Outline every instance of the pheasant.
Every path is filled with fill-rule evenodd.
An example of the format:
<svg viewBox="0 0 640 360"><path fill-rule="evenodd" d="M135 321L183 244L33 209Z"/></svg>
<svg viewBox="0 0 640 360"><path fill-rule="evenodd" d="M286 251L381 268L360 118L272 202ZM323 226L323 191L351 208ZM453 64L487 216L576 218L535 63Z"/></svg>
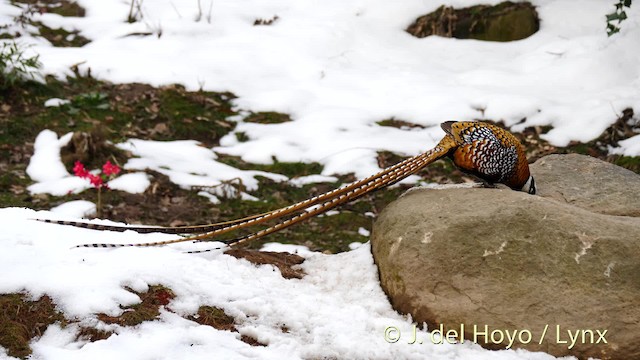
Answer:
<svg viewBox="0 0 640 360"><path fill-rule="evenodd" d="M132 244L82 244L75 247L103 247L101 248L158 246L190 241L203 241L215 238L223 234L251 226L263 224L270 220L287 218L274 225L254 233L230 240L218 240L230 247L258 239L325 212L337 206L354 200L368 193L395 183L415 173L437 160L448 156L458 168L483 180L487 185L503 184L515 190L536 194L536 187L534 179L530 172L524 149L518 140L511 133L497 126L482 122L456 122L450 121L440 124L446 135L434 148L424 153L407 159L376 174L348 185L282 208L236 220L196 226L168 227L137 227L102 225L71 221L48 220L38 219L44 222L97 230L120 231L132 230L141 233L196 234L190 236L166 241Z"/></svg>

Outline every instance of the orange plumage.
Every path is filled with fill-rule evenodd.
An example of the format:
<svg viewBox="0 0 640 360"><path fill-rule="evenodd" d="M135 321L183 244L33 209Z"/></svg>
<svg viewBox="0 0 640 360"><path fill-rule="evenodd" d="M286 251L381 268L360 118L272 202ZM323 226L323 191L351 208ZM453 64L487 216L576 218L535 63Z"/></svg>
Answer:
<svg viewBox="0 0 640 360"><path fill-rule="evenodd" d="M535 185L530 174L525 152L523 147L516 137L507 131L497 126L481 122L446 122L441 125L444 131L452 138L456 145L448 154L458 168L468 173L475 175L491 184L498 183L504 184L515 190L522 190L531 193L535 193ZM529 184L528 188L524 187Z"/></svg>

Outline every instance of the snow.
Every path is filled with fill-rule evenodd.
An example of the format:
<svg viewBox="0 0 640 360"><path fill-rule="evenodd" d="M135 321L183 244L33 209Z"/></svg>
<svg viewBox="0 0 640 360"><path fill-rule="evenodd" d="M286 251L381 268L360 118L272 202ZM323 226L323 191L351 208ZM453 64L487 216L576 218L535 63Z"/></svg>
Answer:
<svg viewBox="0 0 640 360"><path fill-rule="evenodd" d="M309 252L305 247L270 244L264 250L292 250L307 259L301 266L307 275L301 279L284 279L272 265L256 266L245 260L215 252L194 255L183 253L192 246L104 250L72 247L85 242L139 242L172 238L163 234L99 232L36 222L29 219L57 216L48 212L14 208L0 209L0 227L6 230L0 234L0 272L12 274L0 280L0 293L27 291L35 297L47 293L68 318L78 319L80 323L64 328L54 325L32 343L35 359L174 359L178 358L273 359L327 358L376 359L402 358L407 359L553 359L550 355L520 351L487 351L472 343L411 345L404 338L393 344L384 340L385 327L395 327L408 334L412 331L411 320L393 311L380 286L368 243L350 252L332 255ZM157 320L132 327L109 326L117 333L107 339L92 343L76 339L77 326L97 326L96 312L115 316L123 312L121 307L140 302L139 298L124 287L143 292L153 284L161 284L171 289L176 295ZM195 314L200 305L218 306L235 319L239 333L218 330L186 320L182 316ZM250 335L269 346L250 346L240 341L240 334ZM428 340L428 333L418 329L418 335Z"/></svg>
<svg viewBox="0 0 640 360"><path fill-rule="evenodd" d="M211 203L214 204L220 204L221 202L219 198L217 196L205 191L201 191L197 193L199 195L208 198Z"/></svg>
<svg viewBox="0 0 640 360"><path fill-rule="evenodd" d="M96 213L96 205L90 201L80 200L76 200L67 202L55 207L51 208L51 212L57 214L67 217L74 218L83 218L87 216L92 215Z"/></svg>
<svg viewBox="0 0 640 360"><path fill-rule="evenodd" d="M365 237L369 237L370 235L370 231L362 227L361 226L358 230L358 233L361 235Z"/></svg>
<svg viewBox="0 0 640 360"><path fill-rule="evenodd" d="M173 182L186 188L197 186L212 187L213 194L199 193L216 203L219 196L235 196L235 187L223 185L230 182L242 183L247 190L256 190L258 185L257 176L267 177L275 181L288 181L288 176L261 171L240 170L216 161L217 155L209 149L204 148L196 141L188 140L163 142L131 139L116 146L131 153L134 157L124 165L124 169L134 172L123 174L108 182L109 188L134 193L143 193L150 184L149 175L135 170L153 170L168 176ZM27 173L36 182L28 187L31 193L47 193L58 196L81 192L92 187L89 180L70 175L64 167L60 157L60 149L70 140L72 132L59 139L55 133L49 130L43 130L38 136L34 145L34 154L27 168ZM245 200L258 200L249 194L242 192L240 197ZM328 181L329 177L319 177L318 181Z"/></svg>
<svg viewBox="0 0 640 360"><path fill-rule="evenodd" d="M262 171L248 170L240 170L225 164L216 161L217 155L209 149L201 146L198 142L190 140L170 141L164 142L133 139L117 145L121 149L131 152L137 158L132 158L123 167L128 170L144 170L148 169L156 171L168 176L172 182L187 188L194 186L217 186L223 181L239 179L248 190L257 190L258 182L255 176L263 176L276 181L285 181L289 179L285 176Z"/></svg>
<svg viewBox="0 0 640 360"><path fill-rule="evenodd" d="M69 175L61 161L60 156L60 148L66 145L71 139L72 133L67 134L59 139L57 135L52 131L48 130L44 130L35 138L34 149L34 153L26 170L31 179L38 182L44 182L59 179Z"/></svg>
<svg viewBox="0 0 640 360"><path fill-rule="evenodd" d="M616 154L628 156L638 156L640 153L640 135L634 135L636 136L620 141L619 144L621 146L614 148L610 149L610 154Z"/></svg>
<svg viewBox="0 0 640 360"><path fill-rule="evenodd" d="M71 101L69 100L56 98L52 98L45 101L44 106L47 107L59 107L70 103Z"/></svg>
<svg viewBox="0 0 640 360"><path fill-rule="evenodd" d="M262 251L281 252L286 252L303 256L306 256L314 254L305 246L299 245L283 244L270 242L264 244L261 249Z"/></svg>
<svg viewBox="0 0 640 360"><path fill-rule="evenodd" d="M143 193L150 185L149 175L145 173L141 172L135 172L121 175L114 179L108 182L109 188L113 190L119 190L131 193Z"/></svg>
<svg viewBox="0 0 640 360"><path fill-rule="evenodd" d="M34 194L47 193L58 196L62 196L74 192L80 192L91 187L88 180L72 176L68 173L61 160L60 153L61 148L67 144L71 139L73 133L69 133L59 138L53 131L45 129L36 138L34 145L34 153L29 162L26 172L35 183L29 186L28 190Z"/></svg>
<svg viewBox="0 0 640 360"><path fill-rule="evenodd" d="M412 155L432 147L443 134L435 125L449 119L468 120L482 116L514 125L517 131L532 125L554 126L544 137L555 145L566 145L571 140L586 141L596 138L627 107L640 108L640 69L637 64L640 53L635 41L640 35L637 5L630 8L621 32L610 38L606 36L604 15L614 9L610 1L586 0L578 7L569 0L533 0L542 20L540 32L526 39L505 44L434 37L417 39L403 31L413 20L443 4L466 6L469 2L453 0L443 1L408 0L399 4L382 0L329 0L320 2L273 0L258 0L201 2L201 12L196 1L176 3L169 0L148 0L141 3L142 19L131 24L124 21L129 11L129 3L118 0L84 1L78 3L87 9L86 18L66 18L47 12L34 18L53 28L77 29L92 42L81 48L56 48L40 37L24 35L20 41L33 44L31 50L40 54L45 72L63 76L71 74L70 66L78 64L82 73L90 68L93 75L116 82L142 82L158 85L180 83L193 90L231 91L239 97L233 101L239 109L255 111L278 111L290 114L294 121L273 125L240 122L234 131L246 133L250 141L238 142L234 133L225 137L216 151L241 157L248 162L271 163L273 155L280 161L316 161L325 165L324 176L353 171L359 178L377 171L376 151L383 150ZM375 122L393 117L424 125L428 128L405 130L379 126ZM253 26L255 19L272 19L277 15L278 19L268 26ZM152 36L126 36L150 31Z"/></svg>
<svg viewBox="0 0 640 360"><path fill-rule="evenodd" d="M291 179L289 182L291 184L298 187L301 187L308 184L331 182L337 182L339 179L333 176L313 175L308 175L306 176L302 176Z"/></svg>
<svg viewBox="0 0 640 360"><path fill-rule="evenodd" d="M528 126L549 125L553 128L543 137L555 145L595 139L626 107L640 108L640 46L640 6L633 5L619 35L606 37L604 15L614 9L610 1L533 0L542 20L540 31L530 38L506 44L432 37L418 40L403 31L411 22L441 5L468 6L468 0L407 0L400 3L381 0L333 0L317 1L265 0L141 1L139 21L128 24L129 0L78 0L87 13L86 18L67 18L49 13L32 15L48 27L77 30L92 41L82 48L55 48L32 27L12 24L22 7L0 0L0 29L21 35L18 41L28 46L26 56L39 54L46 73L62 78L72 74L71 65L78 65L80 71L113 82L141 82L155 85L182 84L191 89L234 92L238 126L211 150L190 139L162 142L131 139L116 145L134 155L124 166L125 172L109 183L111 188L140 194L150 185L149 169L164 174L183 188L204 187L199 193L217 204L234 188L223 185L240 180L250 193L258 187L257 175L298 185L337 181L334 175L352 173L360 179L378 171L377 153L382 150L410 156L433 147L442 135L440 121L484 118L502 120L516 132ZM450 345L387 343L382 336L386 326L411 331L412 320L395 312L381 289L368 245L350 244L351 252L326 256L295 245L265 244L263 250L295 252L307 259L302 266L308 275L299 280L284 280L272 266L256 266L215 251L196 255L183 252L216 247L209 243L181 244L163 248L71 249L74 245L90 242L127 243L172 239L170 235L101 232L34 222L32 218L78 219L96 210L89 202L70 202L46 212L15 208L0 209L0 273L0 293L27 291L35 297L48 293L68 318L80 319L80 325L100 326L95 313L120 314L122 307L140 301L123 287L144 291L149 285L164 284L177 295L159 319L130 329L112 325L118 334L92 344L75 339L76 325L51 327L32 344L35 359L81 359L270 358L551 359L550 355L520 351L488 351L469 343ZM60 161L60 150L72 136L44 130L37 137L27 173L34 182L27 190L59 196L92 188L88 181L71 175ZM290 179L280 174L236 169L219 161L217 153L235 155L249 162L318 162L324 166L322 174ZM252 347L240 341L240 334L203 327L180 316L195 313L200 304L220 307L236 319L240 333L252 335L268 347ZM250 112L275 111L290 114L292 121L279 124L260 124L242 121ZM611 153L640 156L640 135L623 141ZM426 128L398 129L376 124L390 117L419 124ZM60 106L70 99L49 99L46 106ZM272 25L252 26L256 19L274 19ZM249 140L239 143L237 133L244 132ZM148 31L152 36L127 36ZM241 198L255 200L248 192Z"/></svg>

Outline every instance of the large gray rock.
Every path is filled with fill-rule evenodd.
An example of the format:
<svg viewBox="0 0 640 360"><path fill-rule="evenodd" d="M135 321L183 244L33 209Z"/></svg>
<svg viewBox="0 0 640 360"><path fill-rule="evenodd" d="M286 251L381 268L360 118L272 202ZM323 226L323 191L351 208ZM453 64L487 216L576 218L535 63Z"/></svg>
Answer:
<svg viewBox="0 0 640 360"><path fill-rule="evenodd" d="M544 157L532 167L542 197L504 189L413 190L384 209L374 226L371 242L382 285L395 309L411 315L417 323L427 323L428 327L461 330L465 339L489 348L506 348L510 342L507 333L517 335L512 347L546 352L556 356L573 355L581 359L592 357L607 359L640 359L640 218L636 217L640 203L637 198L639 176L601 161L578 155ZM611 194L616 195L616 200L602 199ZM571 336L579 335L572 347ZM487 329L488 337L481 335Z"/></svg>
<svg viewBox="0 0 640 360"><path fill-rule="evenodd" d="M640 176L636 173L592 157L575 154L549 155L532 164L530 168L535 177L540 196L552 198L594 212L605 214L640 217Z"/></svg>

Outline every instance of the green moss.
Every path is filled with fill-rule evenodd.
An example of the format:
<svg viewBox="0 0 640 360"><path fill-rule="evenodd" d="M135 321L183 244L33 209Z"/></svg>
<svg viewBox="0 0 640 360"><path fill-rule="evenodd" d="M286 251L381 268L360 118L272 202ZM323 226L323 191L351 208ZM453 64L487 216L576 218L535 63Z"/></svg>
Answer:
<svg viewBox="0 0 640 360"><path fill-rule="evenodd" d="M49 0L45 1L39 0L11 0L12 4L18 3L22 4L35 5L42 7L42 11L46 11L48 13L52 13L67 17L85 17L85 9L78 5L76 1L58 0Z"/></svg>
<svg viewBox="0 0 640 360"><path fill-rule="evenodd" d="M208 306L200 306L196 316L191 316L187 318L202 325L211 326L219 330L237 331L234 324L234 319L225 313L222 309L214 307Z"/></svg>
<svg viewBox="0 0 640 360"><path fill-rule="evenodd" d="M165 88L158 95L158 115L154 122L158 123L165 122L170 125L167 133L157 135L159 140L191 139L200 141L207 145L216 145L221 137L232 131L235 127L235 123L227 121L226 118L235 114L229 101L233 97L229 94L224 94L209 92L203 92L189 93L179 86Z"/></svg>
<svg viewBox="0 0 640 360"><path fill-rule="evenodd" d="M238 157L226 155L220 155L217 160L221 162L239 169L248 170L257 170L274 173L281 174L291 178L321 173L323 169L322 165L318 163L290 162L281 162L274 158L272 164L253 164L245 162Z"/></svg>
<svg viewBox="0 0 640 360"><path fill-rule="evenodd" d="M12 166L12 171L0 172L0 206L30 207L34 208L38 206L34 203L33 199L26 189L31 182L24 173L24 166Z"/></svg>
<svg viewBox="0 0 640 360"><path fill-rule="evenodd" d="M614 158L613 163L617 165L621 166L634 172L640 174L640 157L638 157L618 156Z"/></svg>
<svg viewBox="0 0 640 360"><path fill-rule="evenodd" d="M39 22L33 22L32 25L36 26L39 30L41 36L48 40L53 46L58 47L81 47L89 43L91 41L81 35L80 35L79 31L74 31L70 32L62 28L58 28L56 29L50 28Z"/></svg>
<svg viewBox="0 0 640 360"><path fill-rule="evenodd" d="M280 162L274 159L274 163L270 165L264 165L260 166L261 170L275 173L282 174L291 178L321 173L323 168L322 164L316 163L290 162Z"/></svg>
<svg viewBox="0 0 640 360"><path fill-rule="evenodd" d="M404 128L424 128L424 126L406 121L393 118L389 118L391 119L387 119L376 122L376 124L380 125L381 126L392 127L401 129Z"/></svg>
<svg viewBox="0 0 640 360"><path fill-rule="evenodd" d="M256 113L253 113L244 119L245 122L248 122L264 124L275 124L287 122L292 121L289 115L281 113L273 112L260 112Z"/></svg>
<svg viewBox="0 0 640 360"><path fill-rule="evenodd" d="M80 327L79 331L77 335L77 339L91 342L95 342L101 340L105 340L115 333L110 331L99 330L95 328L87 327Z"/></svg>
<svg viewBox="0 0 640 360"><path fill-rule="evenodd" d="M250 139L246 133L244 132L237 132L235 133L236 139L240 142L246 142L250 140Z"/></svg>
<svg viewBox="0 0 640 360"><path fill-rule="evenodd" d="M69 17L85 17L85 9L80 6L74 1L67 1L63 0L58 2L57 2L56 6L50 6L48 11L62 16Z"/></svg>
<svg viewBox="0 0 640 360"><path fill-rule="evenodd" d="M590 144L586 143L577 143L577 142L569 145L570 152L575 153L586 155L589 155L591 151L591 147Z"/></svg>
<svg viewBox="0 0 640 360"><path fill-rule="evenodd" d="M53 29L48 27L41 22L33 20L33 15L39 13L51 13L63 16L83 17L86 11L76 3L65 0L55 1L19 0L12 0L11 4L26 4L27 6L21 5L24 9L21 15L16 18L15 22L22 25L28 24L38 29L38 33L33 35L39 35L48 40L53 46L60 47L80 47L85 45L91 41L84 37L76 30L70 32L62 28Z"/></svg>
<svg viewBox="0 0 640 360"><path fill-rule="evenodd" d="M108 316L104 314L99 314L97 319L109 324L118 324L122 326L135 326L147 321L154 321L159 315L159 308L168 304L175 296L171 290L161 285L155 285L149 287L148 291L144 293L133 292L140 296L141 302L124 308L124 312L120 316L114 317Z"/></svg>
<svg viewBox="0 0 640 360"><path fill-rule="evenodd" d="M234 319L226 314L222 309L209 306L201 306L198 311L197 315L187 317L187 319L194 321L202 325L210 326L219 330L237 332L234 322ZM266 346L254 338L244 334L240 336L242 341L252 346Z"/></svg>
<svg viewBox="0 0 640 360"><path fill-rule="evenodd" d="M0 294L0 345L6 349L9 356L25 359L31 354L31 349L29 343L32 339L43 334L49 325L58 322L64 325L66 322L62 314L55 310L55 306L48 296L43 296L39 299L34 301L28 300L26 294L14 294Z"/></svg>

